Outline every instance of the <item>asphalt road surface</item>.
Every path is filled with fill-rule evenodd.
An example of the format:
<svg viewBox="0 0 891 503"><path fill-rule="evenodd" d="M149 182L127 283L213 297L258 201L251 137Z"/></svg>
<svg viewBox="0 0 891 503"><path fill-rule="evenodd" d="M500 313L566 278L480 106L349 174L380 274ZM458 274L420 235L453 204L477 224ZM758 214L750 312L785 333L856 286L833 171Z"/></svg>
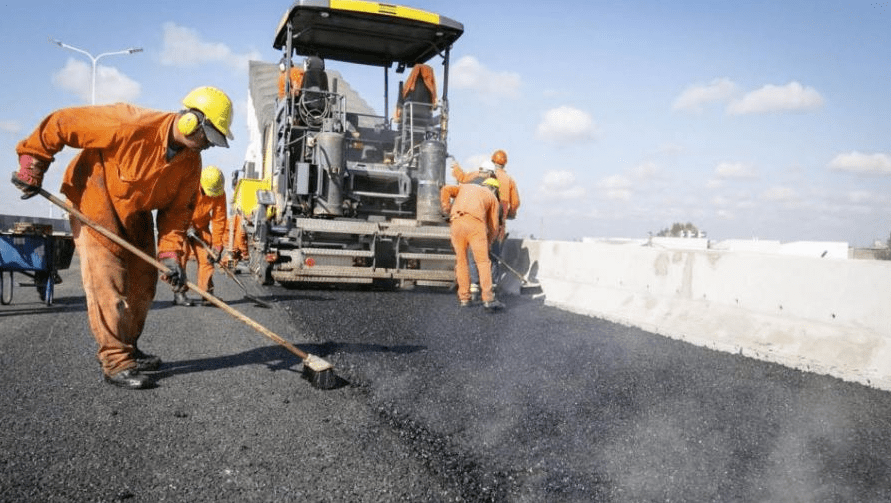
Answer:
<svg viewBox="0 0 891 503"><path fill-rule="evenodd" d="M317 390L301 377L301 360L245 324L213 307L172 307L170 289L162 285L139 346L165 360L153 389L129 392L101 382L76 260L56 288L54 305L42 305L34 287L16 286L12 303L0 309L0 501L254 502L259 501L369 502L822 501L891 501L891 393L704 348L603 321L561 311L529 296L504 296L507 311L488 315L480 307L459 309L453 293L434 290L387 292L352 289L264 289L248 281L251 292L275 303L273 310L254 306L228 278L217 274L217 294L235 308L305 350L333 362L340 382L334 390Z"/></svg>

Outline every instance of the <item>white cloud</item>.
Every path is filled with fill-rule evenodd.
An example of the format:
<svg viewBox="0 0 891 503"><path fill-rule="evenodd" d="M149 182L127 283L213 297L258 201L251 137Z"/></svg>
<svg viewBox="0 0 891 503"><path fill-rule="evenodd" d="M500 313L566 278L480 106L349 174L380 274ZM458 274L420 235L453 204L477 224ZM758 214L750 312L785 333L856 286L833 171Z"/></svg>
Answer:
<svg viewBox="0 0 891 503"><path fill-rule="evenodd" d="M714 205L720 207L726 207L731 205L731 200L724 196L719 195L712 197L711 202Z"/></svg>
<svg viewBox="0 0 891 503"><path fill-rule="evenodd" d="M829 169L867 175L891 175L891 155L881 153L867 154L853 151L849 153L837 155L828 165Z"/></svg>
<svg viewBox="0 0 891 503"><path fill-rule="evenodd" d="M718 164L714 171L715 176L722 179L747 179L756 178L757 174L753 168L743 163L726 162L726 161Z"/></svg>
<svg viewBox="0 0 891 503"><path fill-rule="evenodd" d="M564 170L552 170L544 173L539 189L539 194L543 200L565 200L578 199L584 196L586 193L585 189L577 183L574 173Z"/></svg>
<svg viewBox="0 0 891 503"><path fill-rule="evenodd" d="M490 70L481 64L474 56L463 56L450 67L450 85L457 89L467 89L480 92L487 95L511 98L516 98L520 96L521 79L519 74L514 72L497 72Z"/></svg>
<svg viewBox="0 0 891 503"><path fill-rule="evenodd" d="M248 61L261 59L261 55L255 51L244 54L235 54L226 44L218 42L210 42L202 40L198 32L190 28L180 26L172 22L163 23L163 47L161 51L160 60L162 64L184 68L193 67L208 63L222 63L239 72L247 72Z"/></svg>
<svg viewBox="0 0 891 503"><path fill-rule="evenodd" d="M704 105L715 102L724 101L730 98L736 90L736 84L727 78L719 78L706 85L697 85L691 86L684 90L676 99L673 104L672 109L681 111L702 112Z"/></svg>
<svg viewBox="0 0 891 503"><path fill-rule="evenodd" d="M751 167L743 163L725 161L718 164L715 168L713 173L713 177L708 180L706 184L706 188L713 189L723 187L728 180L744 180L757 178L757 172Z"/></svg>
<svg viewBox="0 0 891 503"><path fill-rule="evenodd" d="M782 86L778 86L769 84L757 90L748 93L740 99L732 102L728 105L727 110L731 115L760 114L781 111L800 111L816 109L822 106L824 101L822 96L812 87L806 87L799 83L794 81Z"/></svg>
<svg viewBox="0 0 891 503"><path fill-rule="evenodd" d="M141 85L128 77L115 68L97 64L96 71L95 94L97 104L134 101L139 95L141 91ZM52 75L53 85L74 93L86 103L90 103L92 98L92 65L70 57L63 68Z"/></svg>
<svg viewBox="0 0 891 503"><path fill-rule="evenodd" d="M580 110L566 106L562 106L547 111L536 129L537 136L544 140L559 144L582 143L591 141L595 139L598 129L590 115Z"/></svg>
<svg viewBox="0 0 891 503"><path fill-rule="evenodd" d="M22 128L21 124L16 121L12 120L0 120L0 132L13 133L17 133L21 132Z"/></svg>
<svg viewBox="0 0 891 503"><path fill-rule="evenodd" d="M780 186L774 186L767 189L761 194L761 198L768 201L784 203L791 203L799 200L798 192L792 188Z"/></svg>
<svg viewBox="0 0 891 503"><path fill-rule="evenodd" d="M857 204L876 203L880 201L876 194L870 191L864 190L852 190L844 194L845 199L852 204Z"/></svg>
<svg viewBox="0 0 891 503"><path fill-rule="evenodd" d="M613 175L608 177L601 179L597 186L603 193L607 199L625 201L630 200L632 193L632 189L633 185L631 180L627 177L623 175Z"/></svg>
<svg viewBox="0 0 891 503"><path fill-rule="evenodd" d="M644 181L656 179L661 175L662 171L660 167L653 161L645 161L632 169L631 173L636 179Z"/></svg>

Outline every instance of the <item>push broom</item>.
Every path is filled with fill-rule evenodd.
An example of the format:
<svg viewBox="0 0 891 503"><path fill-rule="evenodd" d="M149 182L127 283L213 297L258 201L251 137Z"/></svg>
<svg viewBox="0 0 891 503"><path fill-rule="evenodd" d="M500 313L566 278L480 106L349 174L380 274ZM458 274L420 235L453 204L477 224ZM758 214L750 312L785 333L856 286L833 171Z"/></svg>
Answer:
<svg viewBox="0 0 891 503"><path fill-rule="evenodd" d="M330 389L336 386L337 378L332 365L322 358L306 353L260 324L241 313L219 299L205 291L193 283L187 282L187 287L205 299L256 330L273 341L283 346L292 353L301 358L303 365L303 374L314 387L321 389ZM168 274L172 272L160 262L115 234L94 222L74 207L45 190L41 188L39 194L77 218L80 221L120 246L128 250L155 267L164 274Z"/></svg>

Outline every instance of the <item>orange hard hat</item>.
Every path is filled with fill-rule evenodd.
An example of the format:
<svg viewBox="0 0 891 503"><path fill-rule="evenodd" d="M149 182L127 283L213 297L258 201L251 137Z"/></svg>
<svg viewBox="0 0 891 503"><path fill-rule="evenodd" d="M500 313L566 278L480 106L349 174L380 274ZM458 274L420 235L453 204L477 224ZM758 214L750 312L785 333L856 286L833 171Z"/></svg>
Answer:
<svg viewBox="0 0 891 503"><path fill-rule="evenodd" d="M493 154L491 159L493 163L503 166L507 164L507 155L505 151L501 150L496 150Z"/></svg>

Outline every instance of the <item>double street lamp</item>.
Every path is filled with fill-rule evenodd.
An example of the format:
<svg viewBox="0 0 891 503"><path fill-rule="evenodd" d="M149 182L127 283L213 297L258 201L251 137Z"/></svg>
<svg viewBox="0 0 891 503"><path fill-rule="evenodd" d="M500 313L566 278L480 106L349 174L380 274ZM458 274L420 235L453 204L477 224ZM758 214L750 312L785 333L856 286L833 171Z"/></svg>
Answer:
<svg viewBox="0 0 891 503"><path fill-rule="evenodd" d="M50 41L62 47L85 55L91 59L92 63L92 74L91 97L91 104L95 104L96 88L96 83L97 63L99 59L106 56L126 54L131 54L144 51L142 48L131 48L119 51L102 53L96 56L86 51L70 45L58 40L50 39Z"/></svg>

